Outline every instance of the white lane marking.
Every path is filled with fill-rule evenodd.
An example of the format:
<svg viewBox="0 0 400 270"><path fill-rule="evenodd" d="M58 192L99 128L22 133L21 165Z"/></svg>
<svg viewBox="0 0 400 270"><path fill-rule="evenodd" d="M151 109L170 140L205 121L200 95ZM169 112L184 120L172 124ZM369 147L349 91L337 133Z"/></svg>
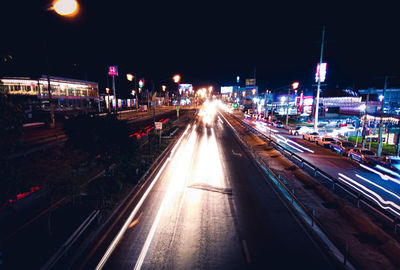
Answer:
<svg viewBox="0 0 400 270"><path fill-rule="evenodd" d="M142 197L139 202L131 213L121 229L110 245L95 269L98 270L102 269L112 253L118 244L120 240L132 221L135 216L139 210L144 201L159 178L159 177L170 160L173 154L173 151L175 151L177 145L179 145L183 137L184 137L191 125L189 124L185 131L182 135L180 139L178 141L170 155L159 171L146 191Z"/></svg>
<svg viewBox="0 0 400 270"><path fill-rule="evenodd" d="M153 238L158 225L160 219L169 198L169 196L168 196L171 191L170 187L169 189L164 196L163 200L157 213L157 215L153 223L140 254L138 259L135 265L134 270L142 269L141 268L143 263L146 256L151 243L152 239ZM191 137L195 131L196 125L194 125L194 127L190 136Z"/></svg>
<svg viewBox="0 0 400 270"><path fill-rule="evenodd" d="M247 263L250 264L251 264L251 259L249 251L247 245L246 241L244 239L240 242L242 242L242 244L244 251Z"/></svg>
<svg viewBox="0 0 400 270"><path fill-rule="evenodd" d="M236 156L242 157L242 154L240 153L236 153L232 148L232 154Z"/></svg>

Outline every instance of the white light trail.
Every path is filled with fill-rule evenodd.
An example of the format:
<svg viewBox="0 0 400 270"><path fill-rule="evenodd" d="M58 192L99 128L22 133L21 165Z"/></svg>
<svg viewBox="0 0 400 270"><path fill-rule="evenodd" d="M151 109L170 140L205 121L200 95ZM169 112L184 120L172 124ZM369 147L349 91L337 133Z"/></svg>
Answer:
<svg viewBox="0 0 400 270"><path fill-rule="evenodd" d="M360 166L367 170L368 170L378 175L384 180L390 180L398 184L400 184L400 181L388 175L386 175L378 171L363 164L360 164ZM379 165L376 165L382 167L379 169L387 169L385 168L384 168ZM390 171L389 173L395 173L391 171Z"/></svg>
<svg viewBox="0 0 400 270"><path fill-rule="evenodd" d="M376 203L382 208L386 210L389 210L393 212L398 216L400 216L400 208L398 205L391 201L384 200L380 195L354 180L347 176L341 173L339 173L339 180L343 181L344 182L355 190L361 193L365 196L369 198ZM376 186L382 189L392 195L400 199L398 196L393 193L374 184ZM356 176L370 183L373 183L368 180L358 175Z"/></svg>
<svg viewBox="0 0 400 270"><path fill-rule="evenodd" d="M186 134L191 125L189 124L185 131L180 138L172 150L170 155L162 166L161 168L140 200L136 206L131 213L121 229L110 245L95 269L98 270L102 269L112 253L118 244L126 230L128 229L129 225L137 213L150 192L168 163L170 161L175 150L181 142L182 139Z"/></svg>

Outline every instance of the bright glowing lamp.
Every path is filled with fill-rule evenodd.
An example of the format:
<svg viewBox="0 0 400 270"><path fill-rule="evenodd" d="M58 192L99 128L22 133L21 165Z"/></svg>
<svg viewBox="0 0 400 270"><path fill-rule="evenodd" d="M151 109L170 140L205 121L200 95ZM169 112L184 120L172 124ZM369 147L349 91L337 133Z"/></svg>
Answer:
<svg viewBox="0 0 400 270"><path fill-rule="evenodd" d="M292 83L292 89L297 89L299 85L299 82L296 82Z"/></svg>
<svg viewBox="0 0 400 270"><path fill-rule="evenodd" d="M173 76L173 80L175 83L179 83L181 78L180 75L177 74Z"/></svg>
<svg viewBox="0 0 400 270"><path fill-rule="evenodd" d="M133 76L134 75L130 74L125 75L127 76L127 80L132 81L133 80Z"/></svg>
<svg viewBox="0 0 400 270"><path fill-rule="evenodd" d="M77 13L79 6L76 0L60 0L53 2L53 8L57 14L61 15L62 16L73 16Z"/></svg>
<svg viewBox="0 0 400 270"><path fill-rule="evenodd" d="M381 103L384 98L384 96L382 95L380 95L379 98L380 102L381 100Z"/></svg>

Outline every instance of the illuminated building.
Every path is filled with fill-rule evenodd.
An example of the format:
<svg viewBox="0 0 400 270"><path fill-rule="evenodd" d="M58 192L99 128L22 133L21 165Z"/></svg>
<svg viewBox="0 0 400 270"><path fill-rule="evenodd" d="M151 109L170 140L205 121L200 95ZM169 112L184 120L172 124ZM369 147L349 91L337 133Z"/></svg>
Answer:
<svg viewBox="0 0 400 270"><path fill-rule="evenodd" d="M50 82L52 97L52 101L56 110L67 110L71 109L84 110L94 110L97 108L98 98L98 84L93 82L50 76ZM19 77L5 77L0 79L0 90L10 96L14 100L30 110L49 110L48 91L48 85L47 76L43 76L39 78Z"/></svg>

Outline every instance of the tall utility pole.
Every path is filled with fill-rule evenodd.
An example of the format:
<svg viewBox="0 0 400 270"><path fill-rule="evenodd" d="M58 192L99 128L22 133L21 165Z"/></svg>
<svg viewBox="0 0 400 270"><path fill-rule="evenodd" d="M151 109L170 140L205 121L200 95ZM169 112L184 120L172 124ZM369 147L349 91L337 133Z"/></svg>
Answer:
<svg viewBox="0 0 400 270"><path fill-rule="evenodd" d="M289 85L288 92L286 106L286 126L288 126L288 121L289 105L290 90L290 86Z"/></svg>
<svg viewBox="0 0 400 270"><path fill-rule="evenodd" d="M385 93L387 86L387 76L385 76L385 79L383 91L383 96L381 106L380 116L379 131L379 136L378 143L379 141L378 150L378 157L381 157L382 149L382 136L383 130L382 126L384 103Z"/></svg>
<svg viewBox="0 0 400 270"><path fill-rule="evenodd" d="M315 109L314 126L314 130L317 131L318 121L319 100L320 94L320 87L321 83L320 76L321 72L319 70L319 73L317 81L317 95L315 105ZM325 26L323 26L322 37L321 48L319 65L319 69L321 69L322 64L323 52L324 45L325 31Z"/></svg>
<svg viewBox="0 0 400 270"><path fill-rule="evenodd" d="M47 73L48 91L49 106L51 122L50 121L50 126L51 128L55 128L55 123L54 108L52 100L51 86L49 73Z"/></svg>
<svg viewBox="0 0 400 270"><path fill-rule="evenodd" d="M366 133L365 129L366 125L367 111L367 107L369 100L369 92L367 95L366 105L365 103L364 118L362 132L362 147L365 148L365 141Z"/></svg>
<svg viewBox="0 0 400 270"><path fill-rule="evenodd" d="M115 82L115 77L113 74L112 79L113 92L115 104L116 108L115 106L115 111L117 114L118 103L116 97L117 99L116 95Z"/></svg>

